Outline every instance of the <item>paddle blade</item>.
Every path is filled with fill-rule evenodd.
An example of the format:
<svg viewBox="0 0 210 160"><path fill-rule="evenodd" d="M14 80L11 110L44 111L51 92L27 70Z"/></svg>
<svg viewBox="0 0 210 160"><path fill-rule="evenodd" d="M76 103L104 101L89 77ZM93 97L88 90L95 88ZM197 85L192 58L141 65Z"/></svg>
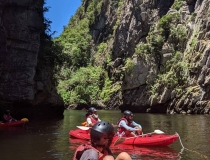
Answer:
<svg viewBox="0 0 210 160"><path fill-rule="evenodd" d="M86 121L82 123L81 122L82 126L86 126L87 124L87 122Z"/></svg>
<svg viewBox="0 0 210 160"><path fill-rule="evenodd" d="M126 138L121 137L119 138L114 142L114 146L118 145L119 144L120 144L125 141Z"/></svg>
<svg viewBox="0 0 210 160"><path fill-rule="evenodd" d="M30 121L26 118L22 118L21 121L28 122Z"/></svg>
<svg viewBox="0 0 210 160"><path fill-rule="evenodd" d="M82 126L78 126L76 127L82 130L89 130L90 128L91 127Z"/></svg>
<svg viewBox="0 0 210 160"><path fill-rule="evenodd" d="M160 130L156 130L152 133L160 134L164 134L164 132Z"/></svg>

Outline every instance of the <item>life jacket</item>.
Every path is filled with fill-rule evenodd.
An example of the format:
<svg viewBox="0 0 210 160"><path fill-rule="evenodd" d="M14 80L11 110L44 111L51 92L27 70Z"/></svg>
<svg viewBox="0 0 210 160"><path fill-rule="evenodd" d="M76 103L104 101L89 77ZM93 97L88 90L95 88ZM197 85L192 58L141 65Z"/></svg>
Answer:
<svg viewBox="0 0 210 160"><path fill-rule="evenodd" d="M90 115L86 118L90 118L93 125L98 122L98 118L96 119L91 116L93 115Z"/></svg>
<svg viewBox="0 0 210 160"><path fill-rule="evenodd" d="M131 131L126 130L125 128L120 126L119 128L119 124L122 119L123 120L127 123L125 124L131 127L131 122L129 122L126 118L122 117L117 123L118 127L118 133L121 134L123 132L125 132L125 135L128 136L130 135Z"/></svg>
<svg viewBox="0 0 210 160"><path fill-rule="evenodd" d="M10 116L12 115L8 115L4 114L3 116L4 120L9 122L11 119L14 119Z"/></svg>
<svg viewBox="0 0 210 160"><path fill-rule="evenodd" d="M80 145L75 152L73 159L74 160L80 160L81 157L84 152L85 151L89 149L92 149L96 151L97 153L98 151L98 160L103 160L103 159L107 154L108 156L108 151L104 154L103 154L89 144L82 144L84 145Z"/></svg>

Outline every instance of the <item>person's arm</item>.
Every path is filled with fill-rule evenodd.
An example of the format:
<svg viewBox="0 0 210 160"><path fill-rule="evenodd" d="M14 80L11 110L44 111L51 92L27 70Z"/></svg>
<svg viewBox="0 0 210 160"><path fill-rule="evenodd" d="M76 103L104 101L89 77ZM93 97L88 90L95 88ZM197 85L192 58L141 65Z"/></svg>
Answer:
<svg viewBox="0 0 210 160"><path fill-rule="evenodd" d="M16 121L18 121L10 115L9 118L9 122Z"/></svg>
<svg viewBox="0 0 210 160"><path fill-rule="evenodd" d="M91 119L89 118L87 118L87 123L89 127L92 123Z"/></svg>
<svg viewBox="0 0 210 160"><path fill-rule="evenodd" d="M89 150L85 150L82 155L80 159L81 160L98 160L98 152L92 149L87 149Z"/></svg>
<svg viewBox="0 0 210 160"><path fill-rule="evenodd" d="M3 117L6 122L9 122L10 119L9 118L5 113L3 116Z"/></svg>
<svg viewBox="0 0 210 160"><path fill-rule="evenodd" d="M141 128L142 130L142 126L139 124L133 121L132 122L132 126Z"/></svg>
<svg viewBox="0 0 210 160"><path fill-rule="evenodd" d="M12 117L13 122L14 121L18 121L16 119Z"/></svg>
<svg viewBox="0 0 210 160"><path fill-rule="evenodd" d="M131 126L128 126L124 120L121 120L119 124L120 127L124 127L126 130L131 131L137 131L138 129L130 127Z"/></svg>

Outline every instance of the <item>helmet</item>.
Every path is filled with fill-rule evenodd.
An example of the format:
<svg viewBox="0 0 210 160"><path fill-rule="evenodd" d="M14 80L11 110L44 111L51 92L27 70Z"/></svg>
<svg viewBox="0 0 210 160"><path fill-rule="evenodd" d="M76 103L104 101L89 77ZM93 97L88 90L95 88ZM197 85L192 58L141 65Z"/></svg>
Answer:
<svg viewBox="0 0 210 160"><path fill-rule="evenodd" d="M102 145L100 141L102 136L106 135L109 137L109 141L107 145L108 148L111 144L114 136L115 135L114 128L109 122L104 121L100 121L95 124L94 125L91 129L90 134L91 139L91 143L93 147L99 146L104 147L104 145L103 143Z"/></svg>
<svg viewBox="0 0 210 160"><path fill-rule="evenodd" d="M98 111L93 107L92 107L88 109L88 113L92 113L96 111Z"/></svg>
<svg viewBox="0 0 210 160"><path fill-rule="evenodd" d="M10 110L6 110L6 113L9 114L10 112Z"/></svg>
<svg viewBox="0 0 210 160"><path fill-rule="evenodd" d="M125 115L123 116L133 116L133 113L131 111L127 110L126 111L125 110L123 114Z"/></svg>

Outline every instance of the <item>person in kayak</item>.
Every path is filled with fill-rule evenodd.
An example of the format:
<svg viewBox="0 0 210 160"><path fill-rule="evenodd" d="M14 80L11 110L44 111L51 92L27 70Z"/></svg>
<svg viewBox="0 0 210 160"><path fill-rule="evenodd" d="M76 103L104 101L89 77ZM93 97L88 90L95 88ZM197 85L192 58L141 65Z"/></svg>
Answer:
<svg viewBox="0 0 210 160"><path fill-rule="evenodd" d="M86 117L86 123L87 121L86 125L87 127L91 127L96 123L101 121L98 116L97 111L94 107L90 107L87 112Z"/></svg>
<svg viewBox="0 0 210 160"><path fill-rule="evenodd" d="M5 123L7 122L18 121L10 115L10 110L6 110L5 114L3 116L3 122Z"/></svg>
<svg viewBox="0 0 210 160"><path fill-rule="evenodd" d="M117 126L118 124L118 128L117 135L123 137L121 136L131 137L129 136L135 137L133 136L141 135L142 133L142 126L139 124L133 121L133 116L134 116L132 112L128 110L126 110L125 112L124 110L123 117L118 121Z"/></svg>
<svg viewBox="0 0 210 160"><path fill-rule="evenodd" d="M74 154L74 156L73 160L117 160L131 160L131 157L125 152L121 152L115 159L110 149L110 146L112 142L114 135L115 135L114 128L111 124L105 121L101 121L99 122L98 122L94 125L93 126L90 132L90 144L83 144L78 147Z"/></svg>

